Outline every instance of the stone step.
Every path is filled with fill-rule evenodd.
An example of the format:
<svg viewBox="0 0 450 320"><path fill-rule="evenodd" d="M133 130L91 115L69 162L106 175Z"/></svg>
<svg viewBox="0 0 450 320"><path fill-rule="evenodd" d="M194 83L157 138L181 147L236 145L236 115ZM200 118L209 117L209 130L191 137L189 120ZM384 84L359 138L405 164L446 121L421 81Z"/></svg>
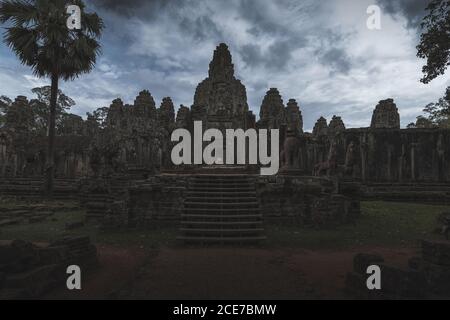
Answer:
<svg viewBox="0 0 450 320"><path fill-rule="evenodd" d="M177 238L177 240L182 241L186 243L192 242L197 243L238 243L238 244L245 243L256 243L268 239L264 236L239 237L223 237L189 236L181 236Z"/></svg>
<svg viewBox="0 0 450 320"><path fill-rule="evenodd" d="M264 231L264 229L260 228L256 228L242 229L238 228L230 229L223 229L203 228L181 228L179 229L181 232L188 233L206 233L227 234L236 234L236 233L240 234L245 233L259 233Z"/></svg>
<svg viewBox="0 0 450 320"><path fill-rule="evenodd" d="M260 214L244 214L246 215L238 214L231 215L229 214L224 215L222 214L183 214L182 213L181 218L186 219L199 218L207 220L210 219L230 219L228 220L235 219L262 219L264 215Z"/></svg>
<svg viewBox="0 0 450 320"><path fill-rule="evenodd" d="M256 208L240 208L236 209L230 208L222 208L219 210L212 210L208 208L184 208L185 213L186 212L194 212L199 211L197 212L214 213L229 213L233 212L236 214L240 214L250 212L259 212L259 206L258 208L254 207Z"/></svg>
<svg viewBox="0 0 450 320"><path fill-rule="evenodd" d="M224 202L220 203L214 202L190 202L186 201L184 204L186 209L187 208L206 208L204 207L213 208L217 210L224 208L259 208L259 203L257 202L236 202L228 203Z"/></svg>
<svg viewBox="0 0 450 320"><path fill-rule="evenodd" d="M181 226L180 231L183 235L177 239L187 242L229 242L238 243L251 241L256 242L266 238L261 235L264 231L263 226L263 217L260 213L260 209L256 191L254 178L243 176L202 175L191 178L187 186L188 188L184 203L184 212L181 216Z"/></svg>
<svg viewBox="0 0 450 320"><path fill-rule="evenodd" d="M248 222L242 221L235 222L225 221L227 222L221 221L212 222L210 221L181 221L181 224L184 225L206 226L228 226L226 227L232 226L230 227L248 226L253 225L258 226L263 224L263 222L261 221L246 221Z"/></svg>
<svg viewBox="0 0 450 320"><path fill-rule="evenodd" d="M247 197L237 194L236 196L230 197L231 196L225 197L220 197L216 196L212 197L211 196L207 197L190 196L185 199L186 203L193 203L197 202L206 203L212 202L217 203L225 203L227 204L231 202L232 203L256 203L255 198L256 197Z"/></svg>
<svg viewBox="0 0 450 320"><path fill-rule="evenodd" d="M228 191L216 191L207 190L203 191L187 191L186 194L188 196L199 196L197 195L212 196L218 195L225 196L233 196L237 195L250 196L256 197L256 191Z"/></svg>
<svg viewBox="0 0 450 320"><path fill-rule="evenodd" d="M196 178L198 179L193 179L189 182L194 183L211 183L230 184L249 183L255 183L255 181L251 179L202 179Z"/></svg>
<svg viewBox="0 0 450 320"><path fill-rule="evenodd" d="M211 192L234 192L232 193L241 192L254 192L256 188L252 187L193 187L189 188L188 192L202 192L206 191Z"/></svg>

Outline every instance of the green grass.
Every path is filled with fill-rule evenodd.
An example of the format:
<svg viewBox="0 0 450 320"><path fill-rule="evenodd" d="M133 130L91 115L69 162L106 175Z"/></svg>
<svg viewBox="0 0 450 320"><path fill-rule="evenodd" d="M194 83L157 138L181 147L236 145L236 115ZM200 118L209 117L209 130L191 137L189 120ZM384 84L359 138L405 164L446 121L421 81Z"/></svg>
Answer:
<svg viewBox="0 0 450 320"><path fill-rule="evenodd" d="M72 230L66 230L66 223L84 221L86 213L81 209L69 210L56 210L56 213L45 221L37 223L29 223L25 222L20 224L7 226L0 228L0 239L7 240L19 239L27 241L40 242L51 242L61 237L73 235L89 235L94 242L105 244L127 246L137 246L145 248L154 248L163 245L170 245L175 242L177 232L176 227L161 226L155 223L154 227L143 229L102 230L97 223L86 223L83 227ZM0 207L7 208L23 207L27 205L32 205L36 203L27 203L11 201L8 202L4 201L0 202ZM61 206L62 202L46 202L45 205L50 207ZM74 202L66 202L62 205L69 207L74 207Z"/></svg>
<svg viewBox="0 0 450 320"><path fill-rule="evenodd" d="M440 236L433 233L437 226L436 218L441 212L450 211L450 206L437 206L403 203L379 202L363 202L361 205L362 215L357 221L355 225L340 226L332 229L319 230L291 225L266 225L266 232L268 239L266 245L270 247L291 247L331 249L361 246L413 246L422 238L435 238ZM102 230L92 223L72 231L65 231L65 223L83 220L85 216L85 211L79 209L70 211L56 213L53 218L43 222L32 224L27 223L3 227L0 231L0 239L21 239L29 241L40 241L45 242L54 240L59 237L69 235L89 235L94 242L98 243L125 246L139 246L145 248L156 248L162 246L170 246L176 244L177 227L156 224L151 228L142 229Z"/></svg>
<svg viewBox="0 0 450 320"><path fill-rule="evenodd" d="M419 239L441 237L433 232L437 226L436 218L440 213L450 210L449 206L437 206L406 203L378 202L361 202L362 216L357 220L355 225L340 226L333 229L319 230L308 228L300 228L293 226L278 226L274 225L266 227L269 245L278 246L316 248L339 248L368 245L373 246L408 246L415 245Z"/></svg>

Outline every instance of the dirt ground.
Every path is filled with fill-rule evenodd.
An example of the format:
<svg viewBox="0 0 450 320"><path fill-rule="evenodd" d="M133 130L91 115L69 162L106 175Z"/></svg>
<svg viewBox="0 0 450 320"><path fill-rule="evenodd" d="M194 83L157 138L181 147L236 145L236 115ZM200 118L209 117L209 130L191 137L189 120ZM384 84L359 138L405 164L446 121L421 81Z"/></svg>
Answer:
<svg viewBox="0 0 450 320"><path fill-rule="evenodd" d="M348 299L343 290L346 273L352 269L352 258L358 252L382 254L391 264L406 265L408 259L416 253L416 248L361 247L343 250L309 250L286 248L190 247L166 247L151 251L139 248L123 248L98 245L100 268L84 277L81 291L71 292L63 289L55 291L45 298L82 299L247 299Z"/></svg>

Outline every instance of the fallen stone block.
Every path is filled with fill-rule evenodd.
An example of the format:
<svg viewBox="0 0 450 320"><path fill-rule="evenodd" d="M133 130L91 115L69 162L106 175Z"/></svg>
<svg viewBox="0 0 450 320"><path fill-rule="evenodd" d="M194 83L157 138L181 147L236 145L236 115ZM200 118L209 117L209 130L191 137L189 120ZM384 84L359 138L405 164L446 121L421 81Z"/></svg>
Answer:
<svg viewBox="0 0 450 320"><path fill-rule="evenodd" d="M12 273L23 272L34 266L39 265L39 258L36 247L31 243L19 240L15 240L8 246L0 246L0 271L7 273Z"/></svg>
<svg viewBox="0 0 450 320"><path fill-rule="evenodd" d="M430 291L436 294L445 295L450 295L450 266L444 266L435 264L427 261L423 261L422 268L426 281L427 286Z"/></svg>
<svg viewBox="0 0 450 320"><path fill-rule="evenodd" d="M22 290L22 295L29 297L39 297L50 289L57 285L59 281L64 278L65 274L64 269L56 265L47 265L38 267L28 272L7 276L4 285L6 289L18 289Z"/></svg>
<svg viewBox="0 0 450 320"><path fill-rule="evenodd" d="M351 272L347 274L345 282L345 289L346 293L353 297L357 299L366 299L364 300L370 299L374 300L383 298L383 293L379 290L369 290L367 287L367 277L370 275L364 276L363 274L355 272Z"/></svg>
<svg viewBox="0 0 450 320"><path fill-rule="evenodd" d="M12 219L4 219L0 221L0 227L2 227L12 225L16 225L21 223L22 221L22 219L18 218L14 218Z"/></svg>
<svg viewBox="0 0 450 320"><path fill-rule="evenodd" d="M38 251L41 263L45 265L46 264L60 264L66 261L70 258L70 251L68 247L66 246L53 246L55 247L50 247L40 248Z"/></svg>
<svg viewBox="0 0 450 320"><path fill-rule="evenodd" d="M43 222L47 220L47 217L45 216L33 216L28 219L28 222L32 224L34 223L38 223Z"/></svg>
<svg viewBox="0 0 450 320"><path fill-rule="evenodd" d="M414 270L418 271L422 271L423 267L423 259L420 257L413 257L408 260L408 267Z"/></svg>
<svg viewBox="0 0 450 320"><path fill-rule="evenodd" d="M74 222L66 223L65 225L65 229L67 230L71 230L78 229L84 227L85 224L84 221L76 221L78 222Z"/></svg>
<svg viewBox="0 0 450 320"><path fill-rule="evenodd" d="M450 266L450 241L434 241L422 240L422 256L424 260L436 264L441 265Z"/></svg>
<svg viewBox="0 0 450 320"><path fill-rule="evenodd" d="M424 298L426 295L426 282L424 274L421 272L407 268L405 269L383 264L380 265L381 271L381 286L383 294L398 298Z"/></svg>

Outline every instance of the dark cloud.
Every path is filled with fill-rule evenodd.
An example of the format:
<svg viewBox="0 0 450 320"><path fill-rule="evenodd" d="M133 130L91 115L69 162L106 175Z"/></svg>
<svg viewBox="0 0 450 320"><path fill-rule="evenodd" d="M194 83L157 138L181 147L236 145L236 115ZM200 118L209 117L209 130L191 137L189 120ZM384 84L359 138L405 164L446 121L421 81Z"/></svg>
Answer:
<svg viewBox="0 0 450 320"><path fill-rule="evenodd" d="M129 17L132 16L142 18L148 17L147 18L155 16L161 12L165 10L171 10L175 8L180 8L187 4L191 2L190 0L182 1L184 0L92 0L89 2L96 7L103 10L113 12L118 15Z"/></svg>
<svg viewBox="0 0 450 320"><path fill-rule="evenodd" d="M227 43L232 53L237 76L246 85L249 105L258 115L261 102L269 86L279 87L285 101L295 97L302 107L306 128L311 129L317 119L323 115L330 119L333 114L341 115L348 126L361 126L369 123L372 110L378 100L392 95L402 108L402 119L416 116L421 110L405 112L405 106L419 105L434 101L442 95L442 85L419 86L420 63L417 67L417 76L411 70L415 57L416 34L412 32L389 32L406 28L416 30L425 11L427 0L366 0L359 10L354 7L355 1L271 0L86 0L89 9L98 12L105 22L106 27L101 38L103 52L93 72L63 86L63 90L77 100L77 108L72 111L80 114L108 104L113 98L120 97L130 103L141 89L149 89L157 102L166 96L171 96L176 104L190 105L197 85L206 75L215 46L221 42ZM14 54L4 44L0 44L0 82L4 86L1 93L10 96L29 93L30 88L41 85L41 79L34 79L28 68L21 66ZM357 16L365 15L365 4L379 3L386 15L391 15L397 20L383 33L367 33L350 22ZM392 77L393 67L399 72Z"/></svg>
<svg viewBox="0 0 450 320"><path fill-rule="evenodd" d="M181 20L180 25L180 29L181 31L190 35L197 41L204 41L208 39L219 41L224 38L223 37L222 33L219 29L216 24L212 21L210 17L206 16L201 16L192 20L191 18L185 17Z"/></svg>
<svg viewBox="0 0 450 320"><path fill-rule="evenodd" d="M277 70L284 69L290 61L292 56L291 51L296 48L290 41L286 40L276 41L265 50L263 50L260 46L252 44L248 44L241 47L239 51L241 57L248 67L252 68L255 67L263 67L269 70Z"/></svg>
<svg viewBox="0 0 450 320"><path fill-rule="evenodd" d="M406 18L407 22L407 28L412 29L418 29L423 18L426 14L425 10L427 6L430 1L428 0L377 0L377 2L385 11L387 13L393 16L400 15Z"/></svg>
<svg viewBox="0 0 450 320"><path fill-rule="evenodd" d="M335 72L339 73L348 74L352 67L352 64L350 58L344 50L339 48L330 48L329 50L325 51L319 59L320 62L324 65L328 65L333 73Z"/></svg>
<svg viewBox="0 0 450 320"><path fill-rule="evenodd" d="M318 61L323 65L329 68L331 74L340 73L344 74L348 74L352 68L353 65L352 60L347 53L345 49L346 47L346 42L351 35L347 33L339 32L336 30L331 30L322 30L321 34L319 35L318 40L320 44L320 48L315 51L316 56L318 57Z"/></svg>
<svg viewBox="0 0 450 320"><path fill-rule="evenodd" d="M242 14L242 18L248 21L253 27L247 31L251 32L253 35L268 34L283 34L290 31L282 25L282 21L275 21L273 14L267 6L265 6L263 1L242 0L240 3L240 10L239 10Z"/></svg>

